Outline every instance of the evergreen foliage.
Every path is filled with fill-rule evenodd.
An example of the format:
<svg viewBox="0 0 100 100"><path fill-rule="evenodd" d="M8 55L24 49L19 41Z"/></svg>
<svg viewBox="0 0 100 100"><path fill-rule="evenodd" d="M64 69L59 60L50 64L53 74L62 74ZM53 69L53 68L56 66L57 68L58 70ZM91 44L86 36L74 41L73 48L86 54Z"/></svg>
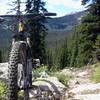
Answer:
<svg viewBox="0 0 100 100"><path fill-rule="evenodd" d="M98 0L92 0L92 2L88 7L87 13L86 15L82 17L81 22L80 24L73 29L73 34L70 42L72 42L70 43L72 44L68 45L68 47L63 49L62 47L62 54L65 56L60 56L60 64L64 64L65 59L61 57L65 57L67 56L68 58L68 62L70 62L65 65L68 66L69 66L70 63L70 67L80 67L88 64L89 63L93 64L91 63L95 62L95 58L98 51L100 56L100 1ZM82 3L85 4L89 2L91 0L83 0ZM66 50L67 54L68 55L64 54L64 53ZM69 44L69 42L67 43Z"/></svg>
<svg viewBox="0 0 100 100"><path fill-rule="evenodd" d="M60 52L59 63L60 69L62 69L68 66L69 66L69 55L67 43L67 40L65 40L61 47Z"/></svg>
<svg viewBox="0 0 100 100"><path fill-rule="evenodd" d="M70 52L71 50L70 61L70 65L71 67L75 67L78 66L78 60L79 54L78 56L79 52L79 34L77 32L74 32L72 39L73 40L71 45ZM75 29L73 30L75 31Z"/></svg>
<svg viewBox="0 0 100 100"><path fill-rule="evenodd" d="M86 58L87 61L90 57L94 58L94 56L97 51L97 49L100 44L96 45L97 41L99 41L98 36L99 38L100 32L100 0L92 0L92 3L89 5L88 10L88 14L84 17L82 18L82 22L81 26L84 25L84 31L82 33L81 41L84 37L85 42L84 40L84 45L85 43L84 47L85 45L84 49L85 53L87 55ZM83 0L83 3L85 1L86 4L86 1L90 1L89 0Z"/></svg>
<svg viewBox="0 0 100 100"><path fill-rule="evenodd" d="M28 31L30 34L31 39L32 53L33 58L39 58L41 62L42 63L46 63L46 52L45 47L46 49L45 44L46 29L44 25L45 20L45 16L41 16L41 15L37 17L34 15L35 14L40 14L40 12L45 12L47 11L44 6L45 6L45 2L44 2L41 0L27 0L26 8L26 12L29 13L33 14L32 16L28 17L27 19L27 23L30 28L29 27Z"/></svg>
<svg viewBox="0 0 100 100"><path fill-rule="evenodd" d="M47 56L46 57L47 64L48 66L48 70L51 70L53 66L53 53L51 49L47 49L46 52Z"/></svg>
<svg viewBox="0 0 100 100"><path fill-rule="evenodd" d="M98 36L100 35L100 7L99 9L100 5L100 1L99 3L98 0L94 0L91 2L93 3L89 5L88 8L88 12L83 18L82 16L81 24L77 26L75 34L77 34L75 35L79 34L79 40L78 38L73 40L75 41L76 39L76 41L77 46L72 50L76 50L77 51L76 56L71 57L74 58L72 59L77 59L77 63L74 61L76 60L72 60L71 62L71 66L75 66L77 64L78 65L76 66L81 66L85 65L89 63L91 59L93 59L95 56L94 57L95 53L93 52L97 52L97 49L95 48L98 48L96 44L98 40ZM85 4L90 0L83 0L83 4ZM77 41L78 41L80 42L77 43ZM78 37L77 35L76 37ZM74 62L75 64L73 64ZM73 45L74 47L74 44Z"/></svg>

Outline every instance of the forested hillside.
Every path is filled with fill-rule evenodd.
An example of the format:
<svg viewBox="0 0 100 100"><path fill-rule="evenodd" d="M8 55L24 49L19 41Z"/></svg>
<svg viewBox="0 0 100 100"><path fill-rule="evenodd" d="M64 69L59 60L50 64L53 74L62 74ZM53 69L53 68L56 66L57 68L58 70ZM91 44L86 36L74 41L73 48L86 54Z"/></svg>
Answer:
<svg viewBox="0 0 100 100"><path fill-rule="evenodd" d="M72 32L69 33L73 35L69 37L68 38L67 36L65 40L64 40L62 44L59 48L58 50L57 47L55 47L56 49L55 50L55 54L56 58L53 59L57 59L57 64L61 64L56 66L60 66L60 68L63 68L67 66L68 67L79 67L84 66L88 64L92 64L98 62L99 59L100 61L100 1L97 0L97 1L94 0L92 4L91 3L89 7L88 5L88 11L87 11L88 13L83 16L80 23L74 27ZM60 42L58 42L56 46L60 45Z"/></svg>
<svg viewBox="0 0 100 100"><path fill-rule="evenodd" d="M79 12L72 14L61 17L55 18L48 18L45 24L48 30L48 35L47 33L46 39L47 43L50 43L55 41L56 40L60 40L64 38L69 32L70 31L71 31L74 26L80 22L81 16L83 16L85 12L86 11L81 11L83 12ZM7 25L12 24L12 23L15 19L13 17L13 21L12 18L7 18L6 16L5 21L5 22L0 25L0 44L1 42L0 46L1 48L4 47L8 46L9 40L10 40L13 33L9 30L7 29ZM9 22L6 22L7 21Z"/></svg>

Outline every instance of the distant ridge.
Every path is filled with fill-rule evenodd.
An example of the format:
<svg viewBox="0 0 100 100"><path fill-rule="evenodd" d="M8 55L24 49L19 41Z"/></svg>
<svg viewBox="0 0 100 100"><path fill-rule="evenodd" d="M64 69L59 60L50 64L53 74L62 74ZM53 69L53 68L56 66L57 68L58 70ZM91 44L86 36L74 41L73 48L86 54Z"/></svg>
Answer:
<svg viewBox="0 0 100 100"><path fill-rule="evenodd" d="M82 17L85 13L87 11L80 11L82 12L78 12L70 14L60 17L52 18L48 18L46 23L45 24L45 25L48 29L48 34L46 38L47 44L48 46L51 42L54 43L57 39L57 41L63 39L66 35L67 37L68 32L72 30L73 27L79 23L80 23L81 16ZM9 46L11 39L11 35L14 34L10 31L8 31L6 27L3 26L7 26L8 23L5 22L1 24L0 27L0 48L6 47L10 47ZM6 20L12 20L12 18L6 18Z"/></svg>
<svg viewBox="0 0 100 100"><path fill-rule="evenodd" d="M46 23L46 25L48 29L48 34L46 40L48 43L46 44L51 44L49 43L53 44L56 40L57 41L64 39L67 35L68 37L68 35L73 28L74 27L80 23L81 21L82 15L83 17L85 13L86 15L87 11L80 11L82 12L78 12L71 14L66 15L61 17L54 18L50 18L46 21L49 23Z"/></svg>

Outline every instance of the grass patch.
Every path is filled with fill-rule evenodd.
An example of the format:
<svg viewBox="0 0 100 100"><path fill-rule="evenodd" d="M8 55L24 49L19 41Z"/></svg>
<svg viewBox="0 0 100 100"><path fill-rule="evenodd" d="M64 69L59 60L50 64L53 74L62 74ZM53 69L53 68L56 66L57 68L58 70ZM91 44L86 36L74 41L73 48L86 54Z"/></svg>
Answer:
<svg viewBox="0 0 100 100"><path fill-rule="evenodd" d="M48 67L46 66L40 66L39 68L33 69L33 76L35 81L38 77L42 76L41 75L41 72L45 72L52 77L57 77L59 81L60 82L66 86L69 86L67 84L70 78L73 78L69 75L67 75L65 74L60 72L60 70L50 71L48 71Z"/></svg>
<svg viewBox="0 0 100 100"><path fill-rule="evenodd" d="M33 76L35 79L41 76L41 72L45 72L48 73L48 71L47 66L41 66L37 68L33 68Z"/></svg>
<svg viewBox="0 0 100 100"><path fill-rule="evenodd" d="M59 82L60 82L66 86L68 86L68 81L69 81L71 77L62 73L58 73L54 75L58 78Z"/></svg>
<svg viewBox="0 0 100 100"><path fill-rule="evenodd" d="M5 100L6 95L7 91L7 87L6 83L0 80L0 100Z"/></svg>
<svg viewBox="0 0 100 100"><path fill-rule="evenodd" d="M97 65L96 63L95 68L90 78L93 82L98 83L100 82L100 63L98 64Z"/></svg>

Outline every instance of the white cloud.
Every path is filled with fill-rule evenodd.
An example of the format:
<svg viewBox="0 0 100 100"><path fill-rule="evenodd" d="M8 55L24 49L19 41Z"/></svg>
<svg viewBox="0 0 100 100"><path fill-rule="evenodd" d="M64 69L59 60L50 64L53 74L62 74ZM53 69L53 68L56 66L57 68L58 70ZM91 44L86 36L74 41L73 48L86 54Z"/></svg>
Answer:
<svg viewBox="0 0 100 100"><path fill-rule="evenodd" d="M74 12L75 11L79 11L85 8L81 5L81 0L44 0L42 1L46 1L46 9L47 7L48 11L51 11L52 13L52 11L57 13L58 16L64 15L68 13ZM16 0L0 0L1 1L0 6L0 14L5 14L8 10L9 8L10 10L10 6L7 5L8 2L12 3L11 2ZM25 0L20 0L23 1L27 1ZM23 6L22 8L24 8Z"/></svg>
<svg viewBox="0 0 100 100"><path fill-rule="evenodd" d="M83 0L44 0L46 3L46 8L49 10L47 11L51 11L52 13L52 11L57 13L58 16L62 16L66 14L72 13L73 12L82 11L84 8L85 7L81 5L81 1Z"/></svg>
<svg viewBox="0 0 100 100"><path fill-rule="evenodd" d="M47 4L48 5L52 6L63 5L65 7L76 9L80 9L84 7L81 5L81 1L83 0L45 0Z"/></svg>
<svg viewBox="0 0 100 100"><path fill-rule="evenodd" d="M1 1L0 2L1 2L0 5L0 14L5 14L6 10L7 12L8 7L6 6L7 4L5 3L8 3L3 0Z"/></svg>
<svg viewBox="0 0 100 100"><path fill-rule="evenodd" d="M15 7L15 5L12 6L8 5L13 3L11 2L16 0L1 0L3 1L0 0L0 14L5 14L11 10L11 9ZM21 6L22 10L26 7L22 4ZM26 0L22 0L20 1L24 1Z"/></svg>

